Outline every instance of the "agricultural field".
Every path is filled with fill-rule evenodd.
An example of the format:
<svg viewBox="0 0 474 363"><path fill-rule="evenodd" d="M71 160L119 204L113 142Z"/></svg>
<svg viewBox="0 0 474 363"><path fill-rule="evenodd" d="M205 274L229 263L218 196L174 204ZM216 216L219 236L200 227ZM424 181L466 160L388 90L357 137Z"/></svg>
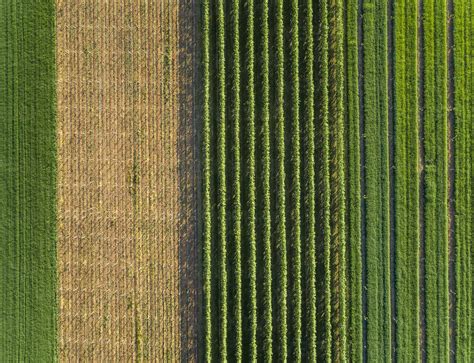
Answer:
<svg viewBox="0 0 474 363"><path fill-rule="evenodd" d="M97 2L92 7L89 1L62 1L57 9L58 159L58 249L59 357L65 361L84 359L92 361L169 361L172 357L191 361L195 351L195 301L188 301L193 316L182 309L185 305L183 288L188 288L188 300L195 300L197 290L193 280L182 283L185 273L196 275L193 265L197 249L190 250L180 243L194 238L193 192L189 186L193 174L185 158L194 156L185 147L194 132L183 120L187 107L193 107L185 98L187 77L190 72L182 69L186 57L191 57L190 50L179 50L178 46L187 44L179 37L184 30L179 15L192 9L190 3L179 5L173 2L149 1L135 2L125 6L119 2ZM189 268L181 268L187 261Z"/></svg>
<svg viewBox="0 0 474 363"><path fill-rule="evenodd" d="M0 2L0 292L0 362L131 362L349 362L474 362L473 260L474 21L473 0L136 0L4 0Z"/></svg>
<svg viewBox="0 0 474 363"><path fill-rule="evenodd" d="M438 0L409 1L338 0L302 1L202 1L202 85L202 192L203 354L203 361L427 361L472 360L472 249L469 244L472 227L472 113L472 21L472 2Z"/></svg>

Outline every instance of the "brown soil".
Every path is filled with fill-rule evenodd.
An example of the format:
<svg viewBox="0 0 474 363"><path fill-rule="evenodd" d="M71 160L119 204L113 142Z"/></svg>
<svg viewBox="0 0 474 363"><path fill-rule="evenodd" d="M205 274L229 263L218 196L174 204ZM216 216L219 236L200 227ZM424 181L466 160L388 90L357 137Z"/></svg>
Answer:
<svg viewBox="0 0 474 363"><path fill-rule="evenodd" d="M194 176L193 163L182 161L182 145L192 143L192 115L180 109L192 106L192 91L183 91L184 79L179 61L183 51L190 58L190 51L179 43L179 8L177 2L154 0L57 0L58 150L58 204L59 236L58 247L60 316L59 320L60 360L65 361L180 361L183 341L186 345L186 360L195 360L196 328L195 300L196 296L195 277L182 277L182 270L195 273L195 248L183 256L183 243L195 245L195 204ZM183 280L186 280L187 304L182 303ZM182 194L186 195L183 212ZM185 106L182 94L187 92Z"/></svg>

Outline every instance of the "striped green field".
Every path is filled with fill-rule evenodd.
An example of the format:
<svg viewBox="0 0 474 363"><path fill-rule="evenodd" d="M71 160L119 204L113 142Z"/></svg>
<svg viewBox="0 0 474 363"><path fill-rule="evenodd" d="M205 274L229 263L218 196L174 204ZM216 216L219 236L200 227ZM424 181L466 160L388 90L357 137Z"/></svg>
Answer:
<svg viewBox="0 0 474 363"><path fill-rule="evenodd" d="M0 362L23 361L51 362L56 360L56 315L57 311L56 294L56 222L55 89L55 12L54 1L17 1L5 0L0 3L0 104L0 262L1 266L0 285Z"/></svg>
<svg viewBox="0 0 474 363"><path fill-rule="evenodd" d="M209 359L248 361L447 361L455 357L468 362L472 357L472 249L469 242L472 232L472 121L472 39L471 2L441 0L361 1L351 0L235 1L204 2L202 22L203 36L203 181L202 215L203 227L204 353ZM224 242L221 230L229 222L233 229ZM226 286L226 276L231 276L235 283ZM227 22L221 14L232 14Z"/></svg>
<svg viewBox="0 0 474 363"><path fill-rule="evenodd" d="M474 30L472 1L453 0L454 24L453 23L454 58L454 128L451 132L454 140L454 198L455 274L455 308L454 325L456 334L454 348L459 361L471 361L474 355L473 340L473 274L474 269L472 261L474 252L472 247L473 225L473 172L473 118L473 73L474 61L472 45Z"/></svg>
<svg viewBox="0 0 474 363"><path fill-rule="evenodd" d="M447 101L448 74L447 69L447 24L445 16L447 5L445 0L424 1L423 44L424 71L423 76L424 82L424 115L423 120L424 132L424 172L425 198L424 208L425 230L425 245L426 327L426 351L428 361L449 361L449 290L448 263L449 257L448 244L449 222L448 197L448 124Z"/></svg>

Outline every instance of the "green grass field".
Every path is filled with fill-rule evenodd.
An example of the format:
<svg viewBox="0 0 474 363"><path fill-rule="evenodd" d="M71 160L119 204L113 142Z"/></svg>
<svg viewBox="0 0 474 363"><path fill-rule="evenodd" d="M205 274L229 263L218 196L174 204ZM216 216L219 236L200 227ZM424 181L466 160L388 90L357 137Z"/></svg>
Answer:
<svg viewBox="0 0 474 363"><path fill-rule="evenodd" d="M56 220L55 89L55 9L53 1L7 1L0 2L0 66L2 70L0 77L0 260L1 267L0 284L0 360L5 362L16 361L36 361L51 362L56 360L56 316L57 312L56 291Z"/></svg>

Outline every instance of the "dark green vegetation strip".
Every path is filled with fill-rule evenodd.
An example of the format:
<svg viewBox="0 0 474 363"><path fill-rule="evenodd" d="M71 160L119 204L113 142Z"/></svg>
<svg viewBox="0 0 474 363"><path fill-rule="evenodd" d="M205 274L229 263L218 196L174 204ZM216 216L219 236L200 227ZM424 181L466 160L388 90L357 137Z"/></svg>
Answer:
<svg viewBox="0 0 474 363"><path fill-rule="evenodd" d="M417 60L417 25L418 5L416 1L410 0L402 0L394 2L394 102L395 106L394 113L394 153L395 213L396 277L395 283L396 295L396 357L401 361L407 361L418 360L420 355L419 342L419 272L419 157L418 123Z"/></svg>
<svg viewBox="0 0 474 363"><path fill-rule="evenodd" d="M318 347L318 356L327 361L331 361L332 334L331 323L331 271L330 267L331 259L330 187L330 172L329 168L330 158L329 133L329 102L328 91L329 87L328 56L328 35L329 31L328 20L328 0L318 0L314 24L319 24L315 30L316 46L316 78L319 85L315 93L315 106L319 111L315 118L315 136L319 141L316 145L316 154L320 156L315 160L316 168L316 186L320 190L317 201L317 207L316 224L318 229L317 238L318 245L317 272L321 278L317 287L320 292L317 306L320 312L317 319Z"/></svg>
<svg viewBox="0 0 474 363"><path fill-rule="evenodd" d="M389 169L388 114L387 17L387 5L386 1L365 0L363 4L363 33L364 67L363 71L364 81L363 87L364 97L363 109L364 113L365 163L365 201L366 205L365 226L366 235L367 307L367 356L369 361L389 361L391 354L390 292L389 211Z"/></svg>
<svg viewBox="0 0 474 363"><path fill-rule="evenodd" d="M454 156L455 174L454 178L455 210L454 222L455 236L455 356L458 361L472 361L473 357L473 284L474 269L472 263L473 253L473 176L472 172L473 160L473 112L474 93L473 86L473 41L474 31L472 1L454 0L454 112L455 116L454 129Z"/></svg>
<svg viewBox="0 0 474 363"><path fill-rule="evenodd" d="M21 1L5 0L0 3L0 230L0 258L1 262L0 295L0 362L23 361L52 362L57 360L56 315L57 311L56 292L56 200L55 95L55 1Z"/></svg>
<svg viewBox="0 0 474 363"><path fill-rule="evenodd" d="M275 192L277 193L275 209L275 229L274 233L275 237L276 263L276 280L278 284L276 288L276 303L277 307L276 312L275 327L274 331L276 336L275 341L274 359L281 360L287 360L287 258L286 221L286 201L285 182L286 178L285 165L285 120L284 97L284 53L283 0L276 0L276 37L275 41L276 53L276 83L275 87L276 109L275 132L275 159L276 188Z"/></svg>
<svg viewBox="0 0 474 363"><path fill-rule="evenodd" d="M302 70L306 76L303 78L302 105L302 147L303 153L302 157L307 163L301 166L302 170L302 193L306 196L302 200L302 239L303 261L303 294L304 298L303 329L302 355L303 360L312 362L316 360L316 343L317 339L316 328L316 316L317 312L316 299L316 206L315 169L315 146L314 119L315 115L314 104L314 94L315 90L314 79L314 55L313 4L312 0L306 0L303 6L303 22L301 38L303 47L301 57L303 66Z"/></svg>
<svg viewBox="0 0 474 363"><path fill-rule="evenodd" d="M256 361L257 355L257 288L256 283L257 279L256 262L256 186L255 135L255 38L255 17L254 0L248 0L246 4L245 14L247 19L246 28L246 45L245 49L246 55L246 97L245 128L246 176L247 187L245 196L246 216L245 221L247 234L247 238L248 286L249 295L247 319L248 319L247 331L248 333L246 338L249 343L249 361Z"/></svg>
<svg viewBox="0 0 474 363"><path fill-rule="evenodd" d="M291 116L289 148L288 157L290 165L288 189L289 189L288 207L290 211L290 215L288 223L289 227L289 238L288 236L291 265L290 263L290 282L289 286L290 292L291 312L289 318L291 324L290 331L291 339L289 357L291 361L301 361L301 327L302 307L301 284L301 221L300 198L301 194L300 171L300 104L299 95L300 91L299 80L299 4L298 0L292 0L291 5L291 22L290 26L291 38L291 57L290 61L291 69Z"/></svg>
<svg viewBox="0 0 474 363"><path fill-rule="evenodd" d="M271 227L272 216L271 215L271 192L270 188L271 172L271 161L270 142L271 138L270 123L270 97L269 52L269 0L262 1L261 16L261 23L262 28L261 37L261 51L260 55L261 59L261 91L262 91L260 116L261 122L260 126L262 138L261 162L262 178L261 190L262 216L261 224L263 248L262 255L262 273L263 277L262 290L263 310L262 315L263 337L262 341L263 349L263 359L268 362L272 360L273 335L272 314L273 310L272 297L272 250Z"/></svg>
<svg viewBox="0 0 474 363"><path fill-rule="evenodd" d="M345 145L344 109L343 105L344 95L344 51L343 0L328 0L328 23L329 27L328 40L328 63L329 85L328 89L329 105L329 115L330 165L330 214L331 232L330 236L331 256L331 298L332 310L331 314L332 346L332 360L339 361L345 359L347 351L346 282L346 227L345 222L346 214Z"/></svg>
<svg viewBox="0 0 474 363"><path fill-rule="evenodd" d="M348 155L347 160L348 164L347 169L347 209L348 214L347 227L347 237L350 242L348 246L348 322L348 357L350 361L361 362L363 358L363 337L362 326L363 322L362 307L362 249L361 240L362 236L361 225L361 162L360 141L359 78L359 64L358 43L359 35L358 28L359 0L346 0L346 29L345 33L346 41L346 108L347 130L348 135L347 140Z"/></svg>
<svg viewBox="0 0 474 363"><path fill-rule="evenodd" d="M424 133L425 208L424 212L425 226L425 241L426 331L426 352L428 361L449 361L449 337L448 264L448 167L447 80L447 28L446 13L447 5L445 0L424 0L423 9L424 50L422 49L424 57L424 117L423 121Z"/></svg>

